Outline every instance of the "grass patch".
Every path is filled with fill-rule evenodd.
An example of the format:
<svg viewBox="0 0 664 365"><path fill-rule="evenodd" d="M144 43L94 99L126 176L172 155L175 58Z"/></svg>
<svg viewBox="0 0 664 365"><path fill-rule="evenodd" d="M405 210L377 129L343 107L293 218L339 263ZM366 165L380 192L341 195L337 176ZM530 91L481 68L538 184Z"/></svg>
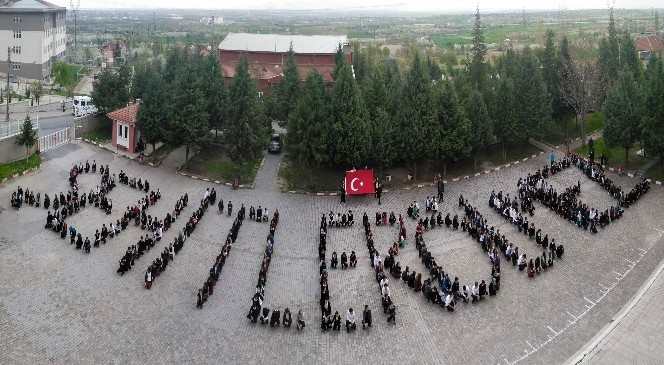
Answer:
<svg viewBox="0 0 664 365"><path fill-rule="evenodd" d="M563 122L555 122L543 138L543 141L552 145L559 145L564 143L565 139L565 131L566 129L570 140L581 136L581 123L576 123L574 116L566 116ZM588 115L584 122L584 130L586 137L591 134L603 128L604 126L604 115L600 112L596 112Z"/></svg>
<svg viewBox="0 0 664 365"><path fill-rule="evenodd" d="M311 192L338 191L346 170L340 168L319 166L306 168L290 162L287 155L280 167L279 176L284 184L283 189L287 191L292 190L302 190ZM508 163L520 160L533 154L540 153L538 149L527 143L507 147L505 152L507 158L503 158L503 152L501 146L493 145L478 154L478 161L476 169L473 158L467 158L448 164L446 168L446 175L448 179L470 175ZM396 188L421 183L428 183L433 181L434 176L443 172L443 166L441 162L435 161L424 161L417 164L417 175L415 181L408 181L408 175L412 170L414 166L398 166L381 171L375 169L376 176L382 178L385 188ZM391 181L385 180L387 175L391 175Z"/></svg>
<svg viewBox="0 0 664 365"><path fill-rule="evenodd" d="M26 162L25 158L18 161L0 165L0 180L11 177L16 174L19 174L27 170L34 168L39 167L41 163L41 158L39 154L35 153L28 158Z"/></svg>
<svg viewBox="0 0 664 365"><path fill-rule="evenodd" d="M650 178L656 180L663 181L664 179L664 167L661 162L657 164L656 164L646 171L645 175Z"/></svg>
<svg viewBox="0 0 664 365"><path fill-rule="evenodd" d="M310 167L305 168L291 162L286 155L281 165L278 174L281 179L286 185L282 187L287 191L292 190L302 190L314 192L329 191L337 191L342 181L345 171L342 169L337 169L329 167Z"/></svg>
<svg viewBox="0 0 664 365"><path fill-rule="evenodd" d="M110 142L113 131L112 123L103 121L98 123L98 127L82 135L82 138L90 140L95 142L104 144Z"/></svg>
<svg viewBox="0 0 664 365"><path fill-rule="evenodd" d="M184 168L189 172L198 176L203 176L213 180L219 180L225 182L232 182L234 178L239 177L240 184L252 184L254 180L262 159L258 159L254 161L250 161L239 164L231 161L222 148L217 146L212 146L203 149L188 161Z"/></svg>
<svg viewBox="0 0 664 365"><path fill-rule="evenodd" d="M607 146L602 137L594 141L595 157L596 162L604 154L608 159L608 165L618 167L622 167L631 170L637 170L648 162L648 159L635 153L642 148L638 144L629 150L628 159L628 163L626 163L624 149L620 147L615 147L611 148ZM589 145L586 145L576 149L576 152L584 156L588 156Z"/></svg>
<svg viewBox="0 0 664 365"><path fill-rule="evenodd" d="M450 34L444 34L432 35L431 39L438 47L443 48L450 48L457 44L461 45L466 44L472 44L472 38L469 33L464 35Z"/></svg>

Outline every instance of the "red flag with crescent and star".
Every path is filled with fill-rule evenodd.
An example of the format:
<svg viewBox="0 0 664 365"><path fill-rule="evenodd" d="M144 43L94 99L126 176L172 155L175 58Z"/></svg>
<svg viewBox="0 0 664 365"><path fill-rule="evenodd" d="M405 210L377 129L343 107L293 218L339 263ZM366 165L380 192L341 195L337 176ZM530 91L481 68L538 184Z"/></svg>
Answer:
<svg viewBox="0 0 664 365"><path fill-rule="evenodd" d="M344 186L346 195L362 195L373 194L375 193L374 180L374 173L372 169L368 169L364 170L354 170L346 171L344 182Z"/></svg>

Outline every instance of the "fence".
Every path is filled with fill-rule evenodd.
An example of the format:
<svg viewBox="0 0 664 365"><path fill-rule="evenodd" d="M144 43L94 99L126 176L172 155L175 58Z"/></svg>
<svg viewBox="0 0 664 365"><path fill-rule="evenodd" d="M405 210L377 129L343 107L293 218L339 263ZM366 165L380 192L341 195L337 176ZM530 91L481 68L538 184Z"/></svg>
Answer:
<svg viewBox="0 0 664 365"><path fill-rule="evenodd" d="M17 121L0 122L0 139L2 139L14 136L20 134L24 121L25 120L15 120ZM39 130L39 119L37 115L33 120L32 118L33 129Z"/></svg>
<svg viewBox="0 0 664 365"><path fill-rule="evenodd" d="M68 127L45 136L39 137L39 151L44 152L61 146L71 142L73 131L73 127Z"/></svg>

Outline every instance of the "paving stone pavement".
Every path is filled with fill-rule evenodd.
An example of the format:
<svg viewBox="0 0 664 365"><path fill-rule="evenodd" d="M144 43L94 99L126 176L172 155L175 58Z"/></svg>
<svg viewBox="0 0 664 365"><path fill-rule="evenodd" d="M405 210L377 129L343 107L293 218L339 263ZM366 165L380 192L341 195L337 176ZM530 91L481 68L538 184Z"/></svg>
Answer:
<svg viewBox="0 0 664 365"><path fill-rule="evenodd" d="M172 169L146 167L86 144L73 144L48 153L39 172L15 179L0 188L0 364L128 363L132 364L227 363L322 363L513 364L562 363L598 332L637 290L664 257L664 240L658 229L664 229L664 189L656 186L618 221L594 235L576 228L539 204L532 221L566 247L565 258L533 280L504 262L499 295L473 305L461 303L453 314L431 305L401 282L390 284L397 309L397 325L388 325L380 308L380 300L369 262L361 226L329 230L328 251L357 251L358 268L330 271L329 280L332 307L343 315L350 305L359 312L367 303L374 311L374 328L353 333L321 333L318 324L318 224L320 213L352 208L358 221L365 210L372 217L377 209L404 213L407 202L434 194L434 187L385 193L381 207L370 197L350 198L344 207L337 197L319 197L278 193L274 179L281 157L268 155L253 190L237 190L177 175ZM190 239L149 291L143 288L143 272L162 247L145 254L125 276L116 275L118 261L128 246L144 232L134 226L86 256L44 228L45 210L27 207L17 211L9 207L9 196L18 185L49 193L67 190L67 175L72 163L87 160L110 165L113 173L123 169L130 175L148 179L152 187L161 189L163 199L149 211L161 218L184 192L190 193L190 205L183 213L187 218L206 187L215 186L221 199L239 208L242 203L281 211L266 289L265 306L304 310L307 326L303 332L252 324L245 318L255 286L269 226L245 221L213 293L201 311L195 308L195 296L231 225L231 218L210 209ZM491 221L526 253L538 253L537 247L487 206L490 190L515 192L518 178L546 163L546 155L511 167L447 185L443 212L463 213L455 206L461 193ZM426 233L427 245L445 269L460 277L462 284L490 276L488 259L467 235L442 228ZM110 217L91 207L71 219L83 234L92 235L96 227L120 216L122 208L136 200L137 192L120 186L111 193L115 209ZM581 199L600 208L612 203L608 194L573 167L551 180L563 187L582 181ZM376 247L384 254L397 234L395 228L375 227ZM397 260L420 272L423 266L411 241ZM83 192L95 186L96 176L81 177ZM636 179L614 177L623 186L630 189ZM175 229L166 232L161 245L173 239ZM414 221L407 221L410 236L414 231ZM173 228L180 228L185 222L179 219Z"/></svg>

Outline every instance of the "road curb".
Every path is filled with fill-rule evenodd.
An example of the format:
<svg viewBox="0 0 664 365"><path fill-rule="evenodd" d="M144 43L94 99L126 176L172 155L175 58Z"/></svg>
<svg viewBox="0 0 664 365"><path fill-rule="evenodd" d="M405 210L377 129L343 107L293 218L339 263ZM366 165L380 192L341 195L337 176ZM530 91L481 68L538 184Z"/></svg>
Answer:
<svg viewBox="0 0 664 365"><path fill-rule="evenodd" d="M565 362L566 365L573 365L585 363L588 360L587 356L592 354L606 337L607 338L621 323L624 319L640 301L646 293L652 286L657 278L664 270L664 261L663 259L640 288L638 292L626 303L618 313L611 318L610 322L606 325L587 343L576 353Z"/></svg>

